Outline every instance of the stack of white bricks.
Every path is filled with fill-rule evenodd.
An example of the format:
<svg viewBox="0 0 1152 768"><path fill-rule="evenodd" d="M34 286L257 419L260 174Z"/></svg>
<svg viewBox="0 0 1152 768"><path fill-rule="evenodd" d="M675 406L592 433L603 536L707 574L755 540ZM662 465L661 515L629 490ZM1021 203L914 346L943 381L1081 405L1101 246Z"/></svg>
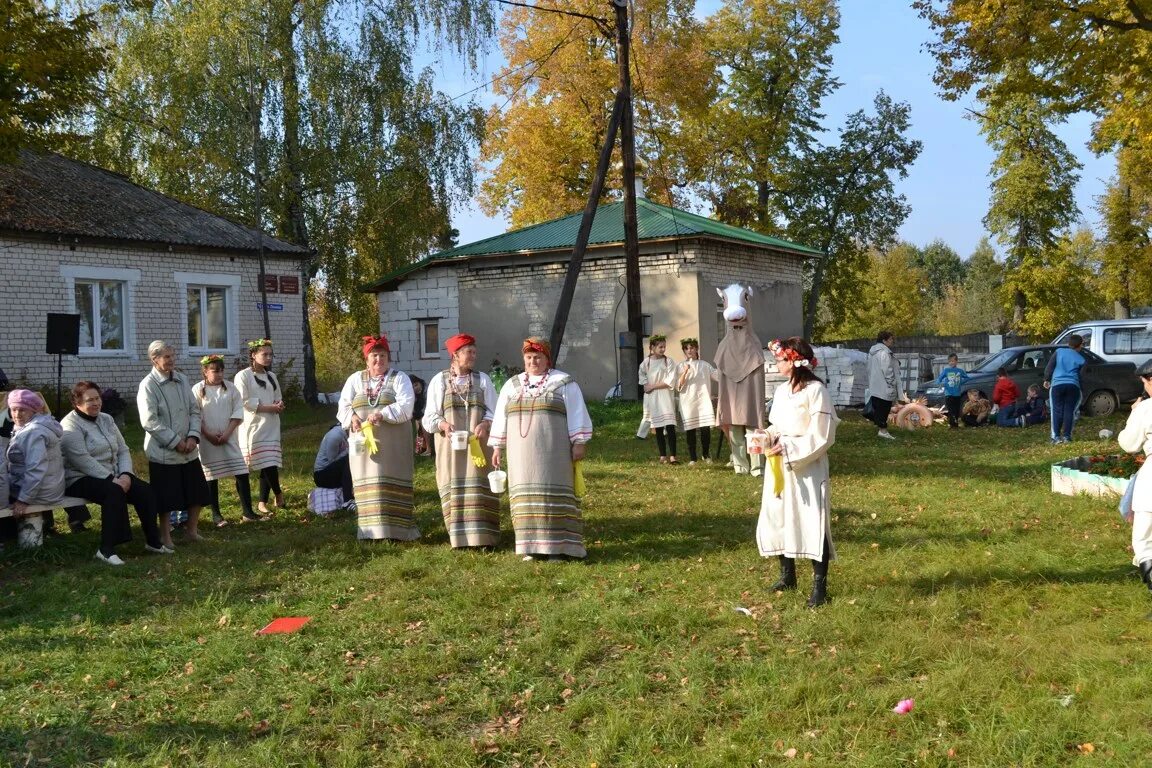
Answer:
<svg viewBox="0 0 1152 768"><path fill-rule="evenodd" d="M894 353L899 363L899 369L903 388L910 396L927 383L934 379L933 372L933 356L921 353Z"/></svg>
<svg viewBox="0 0 1152 768"><path fill-rule="evenodd" d="M826 381L834 405L842 407L863 404L868 380L868 357L867 353L851 349L818 347L814 350L818 360L817 374Z"/></svg>

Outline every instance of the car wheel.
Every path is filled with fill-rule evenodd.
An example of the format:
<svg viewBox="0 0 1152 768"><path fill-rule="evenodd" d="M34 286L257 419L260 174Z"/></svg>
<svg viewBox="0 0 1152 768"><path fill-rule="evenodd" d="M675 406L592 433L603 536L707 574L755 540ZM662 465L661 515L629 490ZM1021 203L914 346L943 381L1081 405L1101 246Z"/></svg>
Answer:
<svg viewBox="0 0 1152 768"><path fill-rule="evenodd" d="M1116 409L1118 404L1116 397L1112 392L1105 390L1099 390L1092 393L1086 400L1084 406L1084 411L1086 415L1095 417L1111 415Z"/></svg>

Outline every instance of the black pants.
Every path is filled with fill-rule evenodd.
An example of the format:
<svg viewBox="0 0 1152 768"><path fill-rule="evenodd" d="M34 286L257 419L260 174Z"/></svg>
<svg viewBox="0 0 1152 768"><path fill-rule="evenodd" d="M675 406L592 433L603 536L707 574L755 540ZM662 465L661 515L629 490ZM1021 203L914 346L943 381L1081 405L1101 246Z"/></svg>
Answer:
<svg viewBox="0 0 1152 768"><path fill-rule="evenodd" d="M960 418L962 407L962 396L958 395L954 396L945 396L945 402L948 418L949 427L957 427Z"/></svg>
<svg viewBox="0 0 1152 768"><path fill-rule="evenodd" d="M248 474L235 475L235 485L243 515L250 518L254 516L250 480ZM222 520L223 516L220 509L219 492L219 479L208 480L210 495L210 504L214 520Z"/></svg>
<svg viewBox="0 0 1152 768"><path fill-rule="evenodd" d="M155 548L160 546L157 512L152 488L148 483L133 476L130 488L126 493L110 479L84 477L71 484L66 490L67 495L83 498L101 506L101 551L108 556L113 553L114 547L131 540L131 526L127 506L131 503L136 511L147 543Z"/></svg>
<svg viewBox="0 0 1152 768"><path fill-rule="evenodd" d="M345 502L353 501L353 487L348 456L344 456L321 470L315 471L313 475L316 486L320 488L341 488Z"/></svg>
<svg viewBox="0 0 1152 768"><path fill-rule="evenodd" d="M893 407L894 401L888 400L873 396L870 400L873 412L872 415L872 421L882 430L887 430L888 426L888 418Z"/></svg>
<svg viewBox="0 0 1152 768"><path fill-rule="evenodd" d="M279 467L272 466L263 468L259 471L259 483L260 501L264 503L268 502L271 493L275 493L278 497L282 493L279 480Z"/></svg>
<svg viewBox="0 0 1152 768"><path fill-rule="evenodd" d="M675 424L666 426L654 428L659 452L660 456L675 456L677 449L677 436Z"/></svg>
<svg viewBox="0 0 1152 768"><path fill-rule="evenodd" d="M686 430L685 434L690 460L697 461L697 433L700 437L701 452L704 458L708 458L710 454L710 427L705 426L695 429Z"/></svg>

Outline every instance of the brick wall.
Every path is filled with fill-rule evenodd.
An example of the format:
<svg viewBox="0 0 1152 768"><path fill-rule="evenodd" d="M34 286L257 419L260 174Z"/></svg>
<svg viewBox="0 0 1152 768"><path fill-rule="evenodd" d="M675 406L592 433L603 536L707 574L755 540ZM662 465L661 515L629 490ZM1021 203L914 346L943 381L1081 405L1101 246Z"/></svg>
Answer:
<svg viewBox="0 0 1152 768"><path fill-rule="evenodd" d="M220 275L239 286L233 291L234 331L227 348L227 371L235 371L235 360L247 361L246 340L264 335L256 259L251 255L178 251L173 253L162 248L77 245L74 249L52 242L33 242L0 237L0 267L3 271L2 301L0 305L0 365L12 381L24 380L37 385L56 382L56 356L45 353L46 313L75 311L68 275L95 268L133 277L127 292L128 316L124 351L64 356L63 381L66 387L83 377L117 389L127 399L134 399L138 383L150 369L146 346L154 339L164 339L176 347L178 367L194 381L200 379L199 355L188 351L186 331L186 288L178 280L178 274ZM268 304L282 304L283 310L268 313L278 364L295 357L290 373L302 380L303 370L302 294L268 293ZM266 253L266 270L269 275L300 276L300 260Z"/></svg>
<svg viewBox="0 0 1152 768"><path fill-rule="evenodd" d="M444 340L459 332L459 309L460 303L457 273L455 267L433 267L404 282L398 290L377 293L380 330L388 337L393 363L400 370L427 379L447 366L447 354L443 349ZM438 325L440 348L438 356L432 359L421 354L420 324L421 320L436 320Z"/></svg>

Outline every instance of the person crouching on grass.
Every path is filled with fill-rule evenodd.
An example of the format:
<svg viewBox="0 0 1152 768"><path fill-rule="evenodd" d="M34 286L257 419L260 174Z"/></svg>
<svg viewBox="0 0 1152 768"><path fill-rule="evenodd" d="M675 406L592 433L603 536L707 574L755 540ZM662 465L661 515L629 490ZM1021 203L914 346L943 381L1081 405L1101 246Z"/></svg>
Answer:
<svg viewBox="0 0 1152 768"><path fill-rule="evenodd" d="M775 390L770 411L768 433L772 442L765 455L781 457L782 471L766 471L756 538L761 557L779 557L781 572L779 580L769 588L774 591L792 590L797 587L795 558L805 558L813 561L813 586L807 605L813 609L828 602L827 587L828 565L836 556L830 534L830 478L828 450L834 443L839 420L826 387L813 370L818 362L810 345L799 336L771 342L768 349L776 356L778 373L789 378Z"/></svg>
<svg viewBox="0 0 1152 768"><path fill-rule="evenodd" d="M1149 462L1145 462L1131 481L1131 513L1129 519L1133 525L1131 542L1134 555L1133 562L1139 569L1143 582L1152 592L1152 470ZM1152 453L1152 398L1152 365L1152 361L1146 361L1137 370L1145 392L1133 407L1124 428L1117 437L1120 447L1130 453Z"/></svg>

